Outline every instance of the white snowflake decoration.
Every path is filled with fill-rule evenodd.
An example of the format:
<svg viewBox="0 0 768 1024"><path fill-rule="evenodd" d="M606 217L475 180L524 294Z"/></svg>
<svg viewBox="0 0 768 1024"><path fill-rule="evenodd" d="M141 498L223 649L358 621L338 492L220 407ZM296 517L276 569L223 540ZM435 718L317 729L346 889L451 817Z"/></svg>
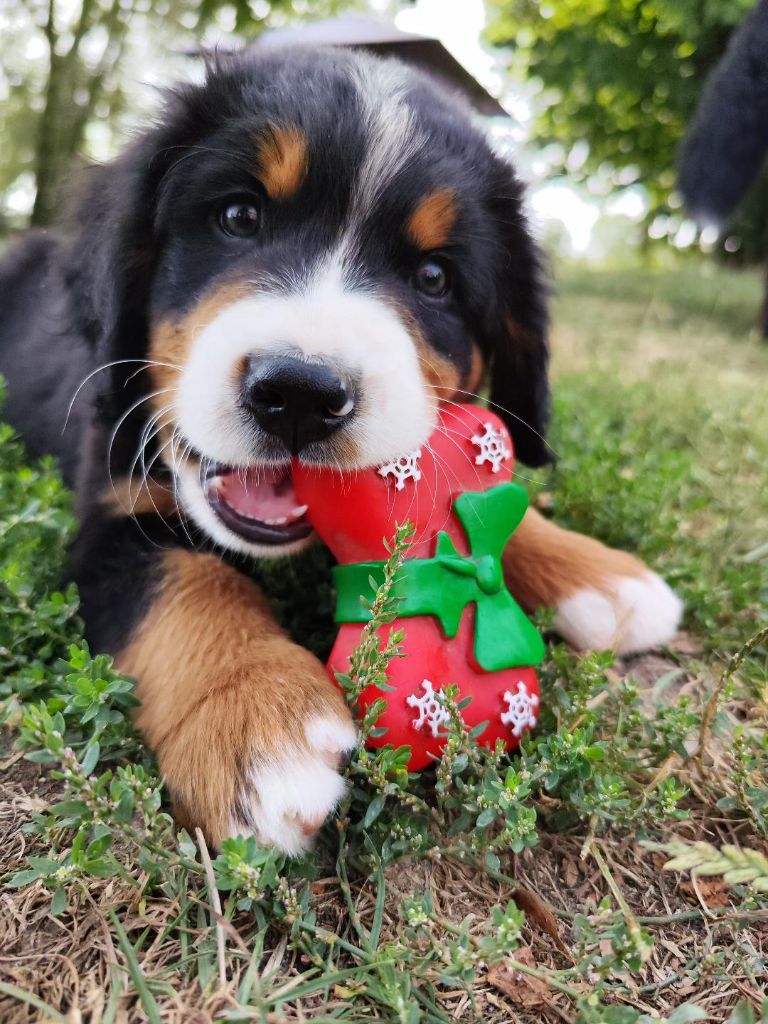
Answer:
<svg viewBox="0 0 768 1024"><path fill-rule="evenodd" d="M474 435L471 441L480 448L480 454L475 457L475 464L480 465L487 462L491 463L493 473L497 473L504 461L511 457L511 451L507 446L503 432L495 429L491 423L484 423L485 431L482 435Z"/></svg>
<svg viewBox="0 0 768 1024"><path fill-rule="evenodd" d="M380 467L377 472L384 477L394 476L396 480L396 490L404 490L405 483L409 478L418 481L423 477L418 465L418 460L423 453L420 448Z"/></svg>
<svg viewBox="0 0 768 1024"><path fill-rule="evenodd" d="M525 729L534 727L538 721L535 713L539 703L539 697L535 694L529 694L527 687L523 681L518 681L517 686L517 693L506 691L502 697L508 706L508 710L501 713L501 720L503 724L509 726L512 733L515 737L519 737Z"/></svg>
<svg viewBox="0 0 768 1024"><path fill-rule="evenodd" d="M450 716L446 708L440 701L433 688L433 684L427 679L423 679L421 686L424 692L420 698L414 694L407 697L407 705L418 709L418 717L414 717L413 724L415 729L420 730L426 725L431 731L433 737L437 737L439 728L450 721Z"/></svg>

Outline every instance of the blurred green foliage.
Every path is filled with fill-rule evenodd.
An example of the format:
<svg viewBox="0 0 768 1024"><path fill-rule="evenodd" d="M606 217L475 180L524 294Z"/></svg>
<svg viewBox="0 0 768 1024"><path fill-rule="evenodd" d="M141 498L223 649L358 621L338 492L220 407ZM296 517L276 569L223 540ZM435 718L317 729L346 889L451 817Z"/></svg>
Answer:
<svg viewBox="0 0 768 1024"><path fill-rule="evenodd" d="M321 17L335 11L344 0L17 0L0 0L0 179L0 226L23 226L28 193L34 193L33 224L44 225L54 219L60 204L61 181L79 155L103 157L111 150L112 135L128 108L135 112L142 104L138 94L141 85L168 79L168 69L191 73L184 65L184 53L193 57L200 44L215 44L223 37L234 42L252 38L265 28L286 23L296 17Z"/></svg>
<svg viewBox="0 0 768 1024"><path fill-rule="evenodd" d="M563 146L561 169L573 180L585 180L597 174L614 187L642 183L650 199L649 222L658 212L669 212L674 199L676 149L693 113L705 79L724 52L731 33L752 5L750 0L500 0L489 0L488 38L493 44L514 46L513 69L522 76L538 78L543 85L536 128L539 143L557 142ZM746 204L736 230L742 238L741 258L756 259L764 254L765 209L768 204L768 180L763 180Z"/></svg>

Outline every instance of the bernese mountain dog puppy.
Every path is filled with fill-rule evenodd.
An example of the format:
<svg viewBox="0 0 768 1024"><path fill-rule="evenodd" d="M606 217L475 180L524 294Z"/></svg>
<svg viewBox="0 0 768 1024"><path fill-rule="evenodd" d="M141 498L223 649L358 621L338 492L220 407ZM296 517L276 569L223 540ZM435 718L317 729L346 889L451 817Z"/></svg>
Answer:
<svg viewBox="0 0 768 1024"><path fill-rule="evenodd" d="M212 845L231 834L249 833L293 855L304 848L344 792L338 767L357 739L349 709L321 663L280 629L249 572L256 560L291 555L311 542L312 530L292 491L291 457L347 469L380 465L422 445L435 424L438 401L469 398L488 385L491 403L506 418L521 462L537 467L548 459L547 314L540 259L524 218L520 183L458 102L400 63L345 50L295 49L216 58L203 84L178 87L157 120L112 163L91 170L73 220L59 232L32 234L4 257L0 270L0 367L10 391L5 415L22 434L32 455L53 451L76 494L82 525L72 558L88 640L137 681L137 725L156 755L180 823L201 826ZM672 638L681 606L667 586L633 557L559 528L530 510L504 556L510 590L526 608L551 606L559 633L575 645L635 652Z"/></svg>

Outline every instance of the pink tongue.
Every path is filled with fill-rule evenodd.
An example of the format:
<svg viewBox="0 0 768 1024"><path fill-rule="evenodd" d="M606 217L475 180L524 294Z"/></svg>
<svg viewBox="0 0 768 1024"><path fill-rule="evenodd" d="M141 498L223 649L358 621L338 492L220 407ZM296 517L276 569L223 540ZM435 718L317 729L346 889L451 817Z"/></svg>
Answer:
<svg viewBox="0 0 768 1024"><path fill-rule="evenodd" d="M261 521L281 519L294 520L301 517L294 512L298 504L290 472L286 467L264 468L235 471L224 474L218 478L217 489L220 496L234 510L244 516Z"/></svg>

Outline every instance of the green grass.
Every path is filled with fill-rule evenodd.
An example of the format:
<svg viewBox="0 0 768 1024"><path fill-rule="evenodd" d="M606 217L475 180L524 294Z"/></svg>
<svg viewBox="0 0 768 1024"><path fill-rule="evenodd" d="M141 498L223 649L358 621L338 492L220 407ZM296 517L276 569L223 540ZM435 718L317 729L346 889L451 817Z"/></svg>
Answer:
<svg viewBox="0 0 768 1024"><path fill-rule="evenodd" d="M605 301L625 303L635 307L634 316L629 315L636 325L645 323L685 330L703 326L705 336L717 336L721 329L729 338L747 340L757 321L763 298L764 280L762 274L755 271L737 271L726 269L713 262L688 260L673 266L640 267L635 264L613 268L602 267L598 270L587 264L566 264L557 269L557 291L564 301L576 295L580 301L589 298ZM585 302L582 307L585 314L589 317L589 305Z"/></svg>
<svg viewBox="0 0 768 1024"><path fill-rule="evenodd" d="M708 265L676 273L640 270L593 274L579 268L562 268L555 310L555 380L560 403L553 443L564 454L558 472L547 484L554 492L554 510L566 524L642 554L658 566L685 595L689 622L712 648L733 649L764 616L768 600L768 560L761 550L768 536L768 404L764 398L768 371L768 345L750 328L762 297L759 277L733 274Z"/></svg>
<svg viewBox="0 0 768 1024"><path fill-rule="evenodd" d="M750 329L761 297L759 278L691 264L680 270L560 268L555 306L556 468L528 475L533 499L562 523L639 553L676 585L686 602L686 633L667 650L619 664L604 654L579 659L553 644L543 672L542 728L512 760L478 749L454 723L446 754L433 772L409 778L400 752L359 753L348 769L351 794L312 857L293 864L247 840L231 840L212 863L198 838L175 834L151 760L129 726L130 686L80 644L75 593L51 594L70 520L69 503L50 466L22 469L22 452L9 433L0 434L0 687L7 727L28 758L47 767L39 779L29 763L6 756L3 851L6 916L0 915L0 1016L11 1023L100 1011L104 1020L416 1021L574 1021L588 1024L731 1019L742 1024L767 1014L765 953L768 810L768 646L763 632L768 604L768 402L768 349ZM264 584L295 633L318 649L327 644L327 560L316 556L284 573L264 572ZM347 687L349 700L385 666L388 654L365 641Z"/></svg>

